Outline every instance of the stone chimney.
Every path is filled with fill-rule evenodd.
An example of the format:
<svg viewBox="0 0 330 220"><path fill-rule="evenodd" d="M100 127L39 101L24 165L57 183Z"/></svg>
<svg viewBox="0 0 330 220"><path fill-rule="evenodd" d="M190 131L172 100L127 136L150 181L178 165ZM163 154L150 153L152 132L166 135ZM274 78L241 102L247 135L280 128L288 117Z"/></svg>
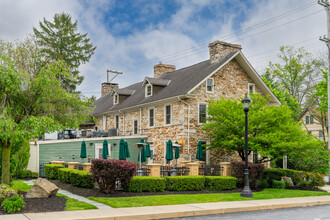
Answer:
<svg viewBox="0 0 330 220"><path fill-rule="evenodd" d="M217 61L228 52L233 51L242 50L241 45L236 44L232 44L217 40L209 44L209 46L210 62L212 63Z"/></svg>
<svg viewBox="0 0 330 220"><path fill-rule="evenodd" d="M118 84L117 83L113 83L106 82L102 83L101 90L101 97L102 97L108 93L112 91L113 88L118 88Z"/></svg>
<svg viewBox="0 0 330 220"><path fill-rule="evenodd" d="M173 65L158 63L160 64L154 65L154 78L159 78L166 72L171 72L176 70L176 67Z"/></svg>

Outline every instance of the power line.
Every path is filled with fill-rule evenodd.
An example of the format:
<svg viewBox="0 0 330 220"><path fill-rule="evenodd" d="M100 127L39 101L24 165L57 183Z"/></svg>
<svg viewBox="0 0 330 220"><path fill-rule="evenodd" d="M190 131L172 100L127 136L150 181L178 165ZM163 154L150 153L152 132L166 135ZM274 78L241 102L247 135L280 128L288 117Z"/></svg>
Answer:
<svg viewBox="0 0 330 220"><path fill-rule="evenodd" d="M239 34L246 33L250 31L254 30L265 25L283 18L296 13L303 10L316 4L317 3L311 3L313 4L308 4L278 16L255 25L239 31L224 36L225 39L228 39L228 37L233 36L238 33ZM167 55L160 58L164 58L168 57L170 59L165 59L167 63L168 62L172 60L175 60L180 59L209 51L207 50L209 49L196 52L194 52L203 47L199 46L179 51L178 53ZM304 16L293 20L282 24L272 28L267 29L251 35L247 37L244 37L244 39L251 37L257 34L263 33L283 26L288 24L299 20L315 14L322 11L323 10L320 10ZM156 62L152 61L147 61L149 62L142 63L126 68L126 71L131 70L135 70L138 69L133 67L143 66L150 63L154 64ZM81 89L82 91L91 87L90 84L88 87L82 88ZM94 82L98 80L102 78L100 77L95 80L92 81ZM185 51L191 51L189 52L182 53ZM237 40L236 41L243 39L241 38ZM203 44L205 43L201 44L199 45L205 45ZM185 55L186 56L181 56L181 55Z"/></svg>

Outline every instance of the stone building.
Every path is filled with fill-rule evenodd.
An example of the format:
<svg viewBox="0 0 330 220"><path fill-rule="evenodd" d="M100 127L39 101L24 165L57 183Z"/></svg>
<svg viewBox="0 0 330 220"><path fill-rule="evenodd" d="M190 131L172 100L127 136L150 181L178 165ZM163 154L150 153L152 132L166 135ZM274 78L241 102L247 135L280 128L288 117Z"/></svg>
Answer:
<svg viewBox="0 0 330 220"><path fill-rule="evenodd" d="M321 116L323 115L318 111L313 108L306 108L301 114L297 121L303 121L302 125L302 129L307 131L322 141L327 141L328 139L327 130L325 126L326 126L326 120L327 116L325 115Z"/></svg>
<svg viewBox="0 0 330 220"><path fill-rule="evenodd" d="M201 130L202 124L207 114L207 105L211 99L217 99L222 96L226 98L240 99L247 93L258 92L264 95L271 95L271 104L280 105L279 101L265 84L241 52L241 46L220 41L216 41L209 44L210 59L178 70L174 65L158 64L154 66L154 78L147 77L142 81L124 88L119 88L117 84L113 85L103 83L108 89L102 88L102 91L109 91L96 101L93 116L97 118L98 124L98 129L109 130L117 129L118 135L134 135L147 134L152 150L156 157L156 162L164 163L166 143L169 139L180 142L183 146L179 151L182 158L189 158L192 154L196 155L198 141L209 142L209 137ZM228 159L227 155L220 155L206 150L205 155L206 163L217 163Z"/></svg>

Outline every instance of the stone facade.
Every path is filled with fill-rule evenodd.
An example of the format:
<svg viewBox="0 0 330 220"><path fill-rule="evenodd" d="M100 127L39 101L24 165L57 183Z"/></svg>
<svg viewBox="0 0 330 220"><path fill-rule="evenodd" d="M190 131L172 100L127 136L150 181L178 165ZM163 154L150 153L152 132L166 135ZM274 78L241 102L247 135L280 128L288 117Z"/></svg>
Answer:
<svg viewBox="0 0 330 220"><path fill-rule="evenodd" d="M182 100L175 100L170 102L166 102L152 106L137 108L128 112L120 112L107 115L106 129L115 128L115 116L119 114L119 135L134 135L134 120L138 120L138 134L148 134L148 142L153 142L154 152L156 156L156 162L160 163L164 163L164 154L167 140L171 139L173 142L183 140L184 145L179 154L186 158L192 154L196 155L198 140L209 142L209 137L201 130L202 124L198 122L199 114L199 104L203 103L207 104L211 99L218 99L222 96L225 98L238 99L243 97L248 91L248 85L253 82L244 71L236 60L233 59L212 76L214 83L213 92L206 91L206 81L199 85L192 93L195 97ZM241 160L235 155L230 155L222 154L217 151L207 152L207 162L214 164L218 164L222 162L234 160ZM165 125L165 105L171 105L171 125ZM154 109L154 126L149 128L149 109ZM99 126L103 124L103 118L99 116L98 121ZM188 117L190 118L189 127L190 131L188 143ZM261 91L257 88L255 88L256 93ZM190 108L190 116L187 115Z"/></svg>
<svg viewBox="0 0 330 220"><path fill-rule="evenodd" d="M241 50L241 45L235 44L231 44L226 42L220 41L217 40L209 44L210 61L212 62L216 62L217 61L224 55L228 52L232 51Z"/></svg>
<svg viewBox="0 0 330 220"><path fill-rule="evenodd" d="M174 65L164 64L160 64L162 63L155 65L154 66L154 78L158 78L166 72L171 72L176 70L176 68Z"/></svg>
<svg viewBox="0 0 330 220"><path fill-rule="evenodd" d="M103 96L108 93L112 91L113 88L118 88L118 84L116 83L112 83L104 82L103 84L102 82L101 91L101 96Z"/></svg>

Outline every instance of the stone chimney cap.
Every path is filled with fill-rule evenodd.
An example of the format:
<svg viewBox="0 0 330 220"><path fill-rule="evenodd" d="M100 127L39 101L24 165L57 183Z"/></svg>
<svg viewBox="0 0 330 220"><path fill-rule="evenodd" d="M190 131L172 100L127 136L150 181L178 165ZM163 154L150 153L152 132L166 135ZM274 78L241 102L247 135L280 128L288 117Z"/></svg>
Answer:
<svg viewBox="0 0 330 220"><path fill-rule="evenodd" d="M117 86L118 84L118 83L104 82L103 81L102 85L110 85Z"/></svg>
<svg viewBox="0 0 330 220"><path fill-rule="evenodd" d="M227 47L230 47L238 49L242 49L241 45L237 44L233 44L222 41L217 40L211 43L209 43L209 47L212 47L218 44L220 44Z"/></svg>

